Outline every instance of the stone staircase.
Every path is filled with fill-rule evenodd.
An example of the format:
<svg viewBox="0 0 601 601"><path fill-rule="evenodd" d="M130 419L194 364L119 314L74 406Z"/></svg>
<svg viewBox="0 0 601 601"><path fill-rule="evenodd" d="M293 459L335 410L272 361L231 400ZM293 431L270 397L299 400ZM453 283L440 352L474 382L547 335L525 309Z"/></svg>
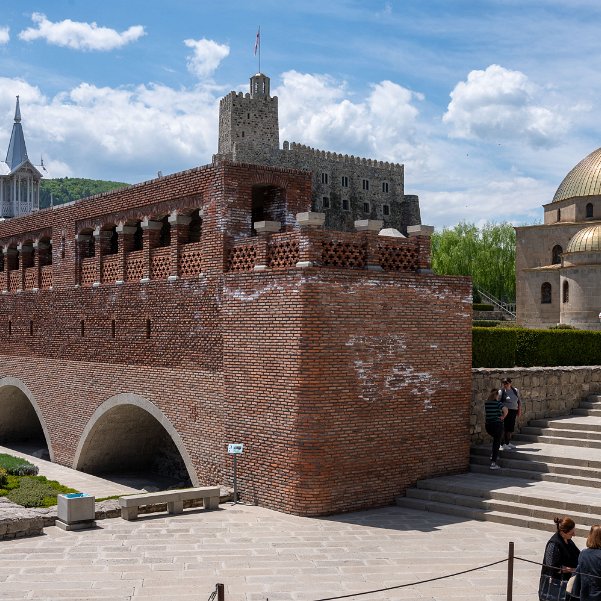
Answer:
<svg viewBox="0 0 601 601"><path fill-rule="evenodd" d="M553 518L558 515L570 515L577 524L577 535L586 536L591 525L601 522L601 395L593 395L569 416L548 419L534 420L512 439L517 448L513 451L501 451L498 463L502 469L493 472L489 469L490 443L472 448L469 473L423 480L407 491L406 496L397 498L397 505L480 520L492 521L538 529L551 530Z"/></svg>

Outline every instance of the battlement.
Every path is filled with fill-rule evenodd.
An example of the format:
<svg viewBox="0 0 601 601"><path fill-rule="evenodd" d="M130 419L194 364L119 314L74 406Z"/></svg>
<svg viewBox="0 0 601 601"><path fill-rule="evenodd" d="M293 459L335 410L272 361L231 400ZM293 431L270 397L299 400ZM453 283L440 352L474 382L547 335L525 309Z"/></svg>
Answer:
<svg viewBox="0 0 601 601"><path fill-rule="evenodd" d="M324 159L344 163L350 165L354 165L372 167L384 169L401 174L404 172L404 165L399 163L392 163L351 155L317 149L300 143L284 141L283 146L283 151L292 152L319 159Z"/></svg>
<svg viewBox="0 0 601 601"><path fill-rule="evenodd" d="M241 101L248 101L255 100L256 102L257 97L252 97L250 93L246 92L247 93L232 91L229 93L220 100L220 106L226 105L230 103ZM273 102L277 103L278 97L276 96L262 96L260 101L267 102Z"/></svg>

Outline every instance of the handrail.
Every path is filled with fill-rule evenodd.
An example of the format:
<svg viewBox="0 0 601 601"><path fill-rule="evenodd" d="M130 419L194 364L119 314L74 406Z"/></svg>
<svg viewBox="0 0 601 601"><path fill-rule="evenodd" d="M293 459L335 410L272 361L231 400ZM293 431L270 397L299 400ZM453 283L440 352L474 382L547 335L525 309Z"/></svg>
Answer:
<svg viewBox="0 0 601 601"><path fill-rule="evenodd" d="M476 287L477 292L489 303L495 306L499 310L509 315L512 319L516 318L516 303L506 303L498 299L491 294L487 292L480 288Z"/></svg>

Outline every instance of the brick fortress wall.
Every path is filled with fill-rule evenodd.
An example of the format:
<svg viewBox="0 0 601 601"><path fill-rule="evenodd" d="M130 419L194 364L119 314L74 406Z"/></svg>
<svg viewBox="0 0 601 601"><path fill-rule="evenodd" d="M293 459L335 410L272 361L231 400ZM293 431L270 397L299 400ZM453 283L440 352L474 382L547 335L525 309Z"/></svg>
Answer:
<svg viewBox="0 0 601 601"><path fill-rule="evenodd" d="M211 165L0 224L0 242L5 250L0 282L0 324L5 341L0 358L0 386L17 385L32 399L45 428L54 460L67 465L80 465L91 423L108 402L135 402L159 417L174 435L195 483L231 483L227 442L244 442L246 450L239 463L243 498L272 508L305 515L318 515L388 503L418 478L468 468L471 339L470 284L466 279L440 277L421 272L429 265L429 240L422 237L383 240L368 232L351 234L301 227L294 216L310 209L311 176L301 171L218 162ZM270 216L283 225L280 233L252 235L251 211L259 188ZM203 219L200 241L187 244L190 213L198 208ZM172 235L168 245L158 247L159 224L168 216ZM143 250L132 250L131 243L139 223L144 231ZM95 257L82 257L89 234L94 231ZM40 266L44 245L51 241L52 265ZM118 236L118 252L108 255L109 234Z"/></svg>

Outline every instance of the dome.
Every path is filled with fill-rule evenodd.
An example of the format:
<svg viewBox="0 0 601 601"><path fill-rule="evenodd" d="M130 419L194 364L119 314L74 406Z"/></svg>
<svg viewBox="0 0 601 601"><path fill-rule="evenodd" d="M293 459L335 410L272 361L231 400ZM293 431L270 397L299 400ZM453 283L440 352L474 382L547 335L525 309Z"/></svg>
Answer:
<svg viewBox="0 0 601 601"><path fill-rule="evenodd" d="M576 165L566 176L561 183L554 196L553 202L561 201L570 198L582 196L586 196L601 195L601 148L600 148L591 153Z"/></svg>
<svg viewBox="0 0 601 601"><path fill-rule="evenodd" d="M582 252L601 251L601 225L595 225L585 228L576 233L572 238L569 243L566 250L567 253L578 252Z"/></svg>

